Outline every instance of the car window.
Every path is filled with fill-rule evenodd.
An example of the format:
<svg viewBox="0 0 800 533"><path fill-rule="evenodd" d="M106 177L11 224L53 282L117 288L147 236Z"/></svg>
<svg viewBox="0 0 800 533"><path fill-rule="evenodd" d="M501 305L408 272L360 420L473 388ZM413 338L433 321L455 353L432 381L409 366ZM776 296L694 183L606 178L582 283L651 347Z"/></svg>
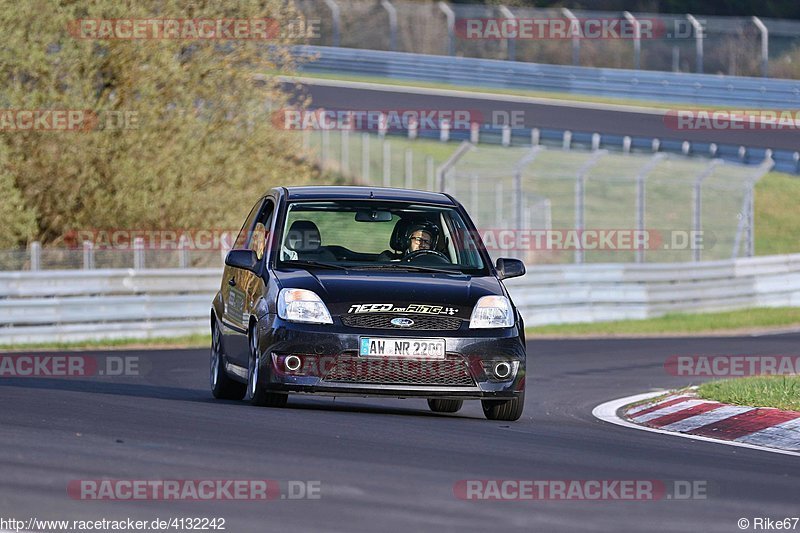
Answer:
<svg viewBox="0 0 800 533"><path fill-rule="evenodd" d="M453 208L382 200L354 201L297 201L289 204L282 234L281 260L308 261L340 264L344 266L392 266L413 265L458 270L468 273L485 274L486 268L478 245L459 212Z"/></svg>
<svg viewBox="0 0 800 533"><path fill-rule="evenodd" d="M259 199L253 207L250 212L234 242L233 249L246 249L249 244L252 230L254 226L256 217L263 202L263 199Z"/></svg>

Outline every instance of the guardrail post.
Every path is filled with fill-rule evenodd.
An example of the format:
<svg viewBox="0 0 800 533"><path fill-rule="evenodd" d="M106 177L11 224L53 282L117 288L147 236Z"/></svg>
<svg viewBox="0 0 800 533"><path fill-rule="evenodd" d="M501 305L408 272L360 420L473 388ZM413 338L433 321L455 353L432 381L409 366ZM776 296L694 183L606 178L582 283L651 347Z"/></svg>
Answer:
<svg viewBox="0 0 800 533"><path fill-rule="evenodd" d="M690 14L686 14L687 18L694 28L696 45L696 73L703 73L704 70L703 65L704 56L703 47L704 36L702 24L693 16Z"/></svg>
<svg viewBox="0 0 800 533"><path fill-rule="evenodd" d="M634 70L640 70L641 37L641 24L629 11L625 11L623 14L626 19L633 24L634 32L633 44L634 48Z"/></svg>
<svg viewBox="0 0 800 533"><path fill-rule="evenodd" d="M762 77L768 77L769 65L768 61L769 45L768 46L769 33L765 24L757 17L753 15L752 20L760 32L761 40L761 56L762 66L761 64Z"/></svg>
<svg viewBox="0 0 800 533"><path fill-rule="evenodd" d="M570 21L570 33L572 40L572 64L576 66L580 65L580 41L582 34L580 27L580 20L567 8L562 8L562 12Z"/></svg>
<svg viewBox="0 0 800 533"><path fill-rule="evenodd" d="M504 206L503 181L498 181L495 187L495 229L501 229L501 222L504 212Z"/></svg>
<svg viewBox="0 0 800 533"><path fill-rule="evenodd" d="M322 128L321 133L321 166L325 169L328 165L330 145L330 130L326 128Z"/></svg>
<svg viewBox="0 0 800 533"><path fill-rule="evenodd" d="M30 244L30 271L37 271L41 270L41 243L38 241L32 241Z"/></svg>
<svg viewBox="0 0 800 533"><path fill-rule="evenodd" d="M183 234L179 239L178 245L179 251L179 268L189 268L189 251L187 239Z"/></svg>
<svg viewBox="0 0 800 533"><path fill-rule="evenodd" d="M480 124L476 122L472 122L470 126L470 142L475 145L479 144L480 136Z"/></svg>
<svg viewBox="0 0 800 533"><path fill-rule="evenodd" d="M443 119L440 123L440 142L448 142L450 135L450 123L448 119Z"/></svg>
<svg viewBox="0 0 800 533"><path fill-rule="evenodd" d="M141 236L134 239L133 248L133 269L145 269L144 244L144 240Z"/></svg>
<svg viewBox="0 0 800 533"><path fill-rule="evenodd" d="M83 269L94 269L95 267L94 254L93 243L87 240L83 242Z"/></svg>
<svg viewBox="0 0 800 533"><path fill-rule="evenodd" d="M470 174L470 212L474 213L478 213L478 174L474 172Z"/></svg>
<svg viewBox="0 0 800 533"><path fill-rule="evenodd" d="M515 39L509 36L506 40L507 54L507 59L510 61L515 61L516 51L515 43ZM503 17L509 20L513 20L516 18L511 11L505 6L501 4L498 8Z"/></svg>
<svg viewBox="0 0 800 533"><path fill-rule="evenodd" d="M362 170L361 177L364 182L368 183L370 179L370 141L368 133L362 133L361 137L362 141Z"/></svg>
<svg viewBox="0 0 800 533"><path fill-rule="evenodd" d="M381 0L381 5L387 12L389 20L390 40L390 51L397 51L398 24L397 19L397 13L396 9L392 4L390 0Z"/></svg>
<svg viewBox="0 0 800 533"><path fill-rule="evenodd" d="M332 40L332 47L339 47L340 45L341 24L340 9L337 3L333 0L324 0L327 6L331 11L333 31Z"/></svg>
<svg viewBox="0 0 800 533"><path fill-rule="evenodd" d="M501 142L502 146L507 147L511 144L511 126L507 125L503 125L501 133Z"/></svg>
<svg viewBox="0 0 800 533"><path fill-rule="evenodd" d="M412 118L408 121L408 126L407 133L408 139L413 140L418 137L418 123L416 119Z"/></svg>
<svg viewBox="0 0 800 533"><path fill-rule="evenodd" d="M515 163L513 171L514 181L515 219L514 217L515 229L519 230L524 228L523 214L524 202L522 182L522 172L525 167L530 164L543 149L541 146L534 146Z"/></svg>
<svg viewBox="0 0 800 533"><path fill-rule="evenodd" d="M445 14L447 22L448 42L447 51L447 55L451 56L455 56L455 14L446 2L440 0L437 5L441 11Z"/></svg>

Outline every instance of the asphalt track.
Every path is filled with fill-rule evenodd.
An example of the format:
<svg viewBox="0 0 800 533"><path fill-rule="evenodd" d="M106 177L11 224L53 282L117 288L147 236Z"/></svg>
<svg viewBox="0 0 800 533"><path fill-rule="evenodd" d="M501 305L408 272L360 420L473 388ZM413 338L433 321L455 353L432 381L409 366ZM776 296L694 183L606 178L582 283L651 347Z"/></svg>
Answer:
<svg viewBox="0 0 800 533"><path fill-rule="evenodd" d="M380 90L373 88L353 88L330 84L335 82L305 78L301 89L287 82L284 86L287 91L311 97L311 108L370 110L467 110L489 122L496 112L512 113L517 112L523 124L518 127L565 130L616 135L698 142L788 150L794 151L800 149L800 129L719 129L675 130L674 120L665 119L665 110L650 112L620 110L619 106L585 103L548 103L546 99L522 98L499 96L476 97L464 92L418 90L429 94L417 93L418 89L401 87L391 87ZM694 110L698 106L687 106ZM488 88L484 93L492 93Z"/></svg>
<svg viewBox="0 0 800 533"><path fill-rule="evenodd" d="M208 350L133 351L109 352L112 356L138 356L141 376L78 378L0 378L0 518L100 519L189 517L226 517L226 531L546 531L739 531L737 519L759 517L782 518L800 515L800 462L794 457L622 428L593 419L591 409L600 403L622 396L697 382L665 373L664 360L675 354L800 354L798 333L764 337L678 339L541 340L529 343L528 392L524 417L514 424L485 421L478 403L469 403L456 415L433 415L422 400L292 397L287 409L256 408L240 402L212 400L207 385ZM69 480L84 479L256 479L320 481L321 499L311 500L169 502L159 501L82 501L69 498L66 489ZM707 483L707 499L643 501L463 501L454 496L454 483L467 479L604 480L689 480Z"/></svg>

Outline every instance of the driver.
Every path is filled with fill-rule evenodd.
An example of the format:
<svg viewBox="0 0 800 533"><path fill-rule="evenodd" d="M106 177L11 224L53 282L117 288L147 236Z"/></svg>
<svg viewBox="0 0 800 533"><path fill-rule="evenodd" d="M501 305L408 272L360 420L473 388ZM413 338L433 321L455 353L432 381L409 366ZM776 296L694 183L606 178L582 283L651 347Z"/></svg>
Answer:
<svg viewBox="0 0 800 533"><path fill-rule="evenodd" d="M420 223L412 224L407 231L407 244L406 255L421 250L433 250L437 242L439 232L437 227L433 224L429 222L422 222Z"/></svg>

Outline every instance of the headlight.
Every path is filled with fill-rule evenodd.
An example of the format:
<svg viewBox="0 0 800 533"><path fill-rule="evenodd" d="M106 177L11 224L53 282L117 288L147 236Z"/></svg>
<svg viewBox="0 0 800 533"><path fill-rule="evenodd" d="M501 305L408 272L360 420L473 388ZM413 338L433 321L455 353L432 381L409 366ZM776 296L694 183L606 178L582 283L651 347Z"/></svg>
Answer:
<svg viewBox="0 0 800 533"><path fill-rule="evenodd" d="M499 328L512 327L515 321L512 308L509 300L503 296L484 296L479 299L472 313L469 328Z"/></svg>
<svg viewBox="0 0 800 533"><path fill-rule="evenodd" d="M333 324L330 314L325 305L317 294L312 291L301 289L285 289L280 290L278 297L278 316L283 319L295 322Z"/></svg>

